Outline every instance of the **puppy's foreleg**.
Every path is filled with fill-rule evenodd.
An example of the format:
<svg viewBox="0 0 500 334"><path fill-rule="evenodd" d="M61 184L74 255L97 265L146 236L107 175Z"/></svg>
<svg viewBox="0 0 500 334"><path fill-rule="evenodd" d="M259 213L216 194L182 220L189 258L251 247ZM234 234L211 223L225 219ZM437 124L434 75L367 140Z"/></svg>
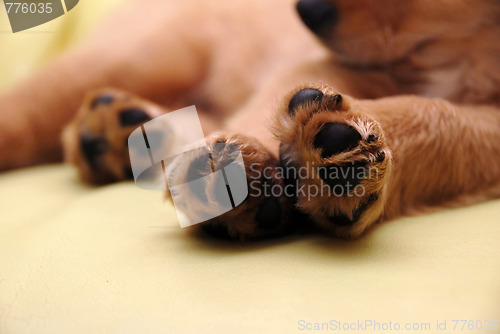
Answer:
<svg viewBox="0 0 500 334"><path fill-rule="evenodd" d="M500 196L500 115L500 110L494 106L471 106L455 105L440 99L428 99L411 96L404 96L373 101L360 101L360 108L379 122L384 132L394 157L394 164L388 184L388 196L384 217L388 219L403 214L408 214L434 207L465 205L483 200Z"/></svg>
<svg viewBox="0 0 500 334"><path fill-rule="evenodd" d="M355 100L326 86L316 85L289 95L280 109L275 127L276 134L281 141L281 153L282 165L310 172L298 174L297 183L315 192L297 194L297 207L310 216L318 226L337 236L346 237L357 237L376 222L444 206L464 205L500 196L500 112L496 107L480 106L457 106L440 99L428 99L412 96L403 96L373 100ZM293 112L288 108L292 100Z"/></svg>
<svg viewBox="0 0 500 334"><path fill-rule="evenodd" d="M78 48L56 60L22 83L6 92L0 98L0 108L2 115L0 122L0 170L23 166L37 163L58 160L61 156L60 134L63 127L74 115L88 90L110 86L120 88L148 98L157 99L182 98L189 89L200 82L207 66L207 59L205 51L209 48L204 37L203 29L196 29L191 25L187 25L184 21L198 22L198 27L204 23L196 15L197 11L192 11L188 5L174 5L178 2L134 1L120 9L99 28L87 41Z"/></svg>

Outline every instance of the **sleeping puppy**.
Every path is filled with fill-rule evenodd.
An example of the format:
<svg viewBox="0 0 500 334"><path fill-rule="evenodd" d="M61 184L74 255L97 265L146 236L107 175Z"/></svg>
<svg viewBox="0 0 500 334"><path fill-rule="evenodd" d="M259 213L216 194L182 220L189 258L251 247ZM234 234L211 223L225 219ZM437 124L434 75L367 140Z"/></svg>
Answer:
<svg viewBox="0 0 500 334"><path fill-rule="evenodd" d="M322 0L238 2L224 1L213 3L198 1L180 3L148 0L130 2L112 17L83 45L55 62L1 99L0 105L13 123L0 139L1 169L9 168L57 158L60 150L57 139L64 124L70 120L80 101L85 101L63 135L66 159L77 166L84 181L101 183L131 178L126 138L134 129L150 119L185 105L197 104L205 133L222 130L207 137L208 143L225 143L239 148L243 155L249 188L249 197L234 210L200 225L204 230L240 239L257 238L285 233L306 222L336 236L351 238L357 237L378 222L440 206L464 205L500 195L500 129L499 60L500 4L495 0L454 1L396 0L368 1ZM206 168L191 168L197 157L177 162L170 170L177 182L189 181L187 170L201 177ZM194 206L212 193L214 185L206 184L206 196L186 192L184 202ZM211 165L224 165L232 155L224 151L211 153ZM294 189L290 194L265 192L270 187L283 188ZM15 152L8 149L14 143L21 148ZM104 85L119 88L94 90ZM296 219L298 212L311 219ZM302 169L310 172L303 178Z"/></svg>

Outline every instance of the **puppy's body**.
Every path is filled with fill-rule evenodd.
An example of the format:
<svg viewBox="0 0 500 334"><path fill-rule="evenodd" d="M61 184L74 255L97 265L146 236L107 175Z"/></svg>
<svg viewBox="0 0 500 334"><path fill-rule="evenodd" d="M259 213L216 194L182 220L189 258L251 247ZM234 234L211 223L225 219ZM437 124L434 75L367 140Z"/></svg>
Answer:
<svg viewBox="0 0 500 334"><path fill-rule="evenodd" d="M0 107L5 116L0 124L0 150L2 154L0 169L12 168L44 161L57 159L61 157L60 134L61 130L75 114L86 92L93 89L109 86L132 92L171 108L192 104L196 104L200 110L210 112L214 120L220 121L240 108L253 93L278 71L326 52L303 27L294 14L293 1L287 0L266 1L190 1L184 2L147 0L128 3L114 13L79 47L53 62L25 82L5 93L0 100ZM20 148L14 152L10 149L13 144Z"/></svg>
<svg viewBox="0 0 500 334"><path fill-rule="evenodd" d="M87 91L103 86L113 86L150 99L163 106L165 112L189 104L197 104L205 131L223 128L238 135L217 135L216 139L241 145L250 162L277 167L271 156L277 157L280 141L286 145L290 160L300 165L315 159L321 164L336 162L338 157L320 158L307 140L317 135L323 124L335 122L352 126L367 140L363 129L377 129L381 140L369 145L342 163L365 157L381 171L381 179L362 181L371 192L370 197L353 199L318 197L305 203L300 197L294 205L309 215L320 225L342 236L357 236L376 221L447 203L464 204L499 195L500 170L497 145L499 134L500 75L498 57L500 46L498 42L500 4L491 0L460 1L451 4L447 1L387 0L374 6L370 1L328 0L302 0L301 17L335 53L322 46L302 25L294 11L295 2L287 0L263 1L193 1L181 3L149 0L132 2L119 10L85 43L2 97L0 106L7 114L0 138L1 168L5 169L58 158L60 149L58 142L61 129L71 118ZM66 133L67 156L79 166L84 178L90 181L100 180L99 173L112 180L126 178L122 168L111 167L113 161L127 161L121 135L110 135L114 116L98 116L90 106L96 96L91 95ZM291 122L281 117L274 135L267 126L277 106L282 113L291 96L286 94L307 82L319 82L327 84L318 88L328 99L338 91L356 98L375 98L406 93L445 98L450 102L413 97L399 97L369 101L346 98L345 114L308 114L314 106L336 113L335 107L310 104ZM262 217L260 207L267 207L268 199L262 198L246 204L221 220L232 236L257 236L267 234L255 224L254 215ZM80 137L88 135L104 137L112 148L102 159L101 170L91 169L81 151ZM156 115L160 107L151 107L147 102L126 98L102 110L113 115L120 112L119 106L134 103L143 107L150 117ZM331 16L327 23L311 21L319 4ZM348 221L350 226L330 226L335 217ZM256 137L262 144L247 143L240 135ZM280 198L281 209L289 211L290 201ZM250 153L257 150L271 153L257 158ZM247 217L238 224L234 218L243 211ZM387 158L377 160L381 151ZM9 149L15 144L19 150ZM274 231L281 230L282 222Z"/></svg>

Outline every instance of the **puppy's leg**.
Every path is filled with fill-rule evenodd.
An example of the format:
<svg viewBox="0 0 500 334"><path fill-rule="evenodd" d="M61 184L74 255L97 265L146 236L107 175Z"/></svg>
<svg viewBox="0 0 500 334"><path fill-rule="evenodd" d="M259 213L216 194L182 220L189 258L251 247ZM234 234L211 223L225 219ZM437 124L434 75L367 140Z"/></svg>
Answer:
<svg viewBox="0 0 500 334"><path fill-rule="evenodd" d="M281 144L281 159L284 165L296 173L291 174L301 191L297 192L297 208L309 215L318 226L340 237L357 237L376 222L440 206L462 205L500 196L500 126L500 112L492 107L464 107L454 106L442 100L435 100L406 96L376 100L357 100L341 95L329 87L318 85L293 91L284 101L277 116L274 129Z"/></svg>
<svg viewBox="0 0 500 334"><path fill-rule="evenodd" d="M116 10L116 13L103 24L90 39L77 48L51 63L24 82L4 93L0 98L0 108L2 115L0 122L0 170L27 165L39 162L56 161L61 157L60 134L63 126L68 123L78 109L87 91L100 87L113 86L149 98L162 99L162 103L186 98L189 90L201 81L207 67L207 53L209 48L204 30L195 30L185 22L195 22L202 25L202 19L197 17L200 12L193 11L191 5L176 2L140 1L133 1Z"/></svg>

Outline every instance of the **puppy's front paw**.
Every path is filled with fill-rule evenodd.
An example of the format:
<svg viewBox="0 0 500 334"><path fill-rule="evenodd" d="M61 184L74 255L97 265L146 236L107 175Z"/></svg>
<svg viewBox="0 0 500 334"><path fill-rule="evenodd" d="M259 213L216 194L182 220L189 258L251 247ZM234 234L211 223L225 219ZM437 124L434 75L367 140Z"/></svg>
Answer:
<svg viewBox="0 0 500 334"><path fill-rule="evenodd" d="M196 231L200 229L209 234L226 238L245 240L281 235L291 231L292 225L291 214L293 206L291 199L273 190L283 186L283 181L277 173L278 161L255 139L239 135L221 134L213 135L207 139L207 148L197 149L181 155L174 159L167 167L167 176L171 198L177 209L185 214L184 219L202 223L193 226Z"/></svg>
<svg viewBox="0 0 500 334"><path fill-rule="evenodd" d="M140 125L164 113L158 106L136 97L128 93L113 89L102 89L88 94L77 115L64 131L63 136L63 144L66 161L76 166L82 179L90 183L99 184L133 178L132 174L127 142L129 135Z"/></svg>
<svg viewBox="0 0 500 334"><path fill-rule="evenodd" d="M356 106L355 101L348 97L338 94L326 85L310 88L305 88L290 94L277 116L274 129L277 137L281 142L280 154L281 164L285 166L288 183L296 185L296 207L310 216L319 227L341 237L357 237L381 217L385 199L387 178L390 171L392 157L391 152L386 145L384 134L379 124Z"/></svg>

